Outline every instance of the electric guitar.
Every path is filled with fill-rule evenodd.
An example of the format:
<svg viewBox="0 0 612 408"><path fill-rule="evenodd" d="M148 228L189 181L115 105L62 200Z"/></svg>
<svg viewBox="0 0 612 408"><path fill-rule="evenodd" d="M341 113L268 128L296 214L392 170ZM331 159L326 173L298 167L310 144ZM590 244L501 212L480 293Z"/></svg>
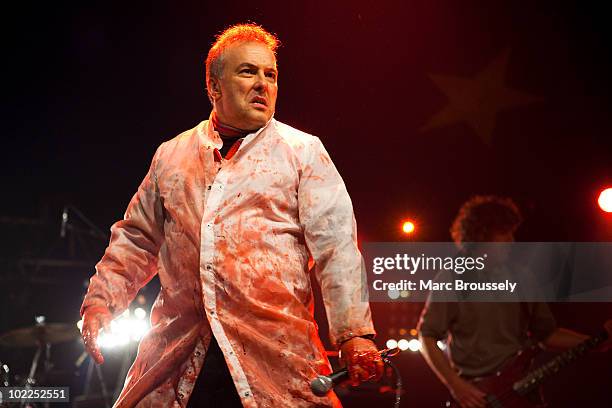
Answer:
<svg viewBox="0 0 612 408"><path fill-rule="evenodd" d="M530 370L533 359L538 351L535 347L520 352L508 362L495 375L471 379L472 384L487 394L485 398L488 408L533 408L543 405L539 386L546 380L556 374L563 368L572 362L581 357L588 351L598 346L608 338L608 334L604 331L598 335L591 337L573 348L569 349L537 368ZM458 403L453 400L446 403L446 407L459 407Z"/></svg>

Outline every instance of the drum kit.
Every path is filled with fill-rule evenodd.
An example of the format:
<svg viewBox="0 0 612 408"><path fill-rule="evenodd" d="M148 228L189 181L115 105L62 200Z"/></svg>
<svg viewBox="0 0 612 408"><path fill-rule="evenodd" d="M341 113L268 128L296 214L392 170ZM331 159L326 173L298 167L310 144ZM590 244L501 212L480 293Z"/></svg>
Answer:
<svg viewBox="0 0 612 408"><path fill-rule="evenodd" d="M51 360L51 346L71 341L80 338L80 332L76 324L56 323L45 323L45 316L36 316L36 325L13 330L0 335L0 351L13 348L36 348L27 376L17 376L12 373L5 361L0 361L0 387L22 387L26 388L56 385L66 386L65 381L60 384L49 384L53 378L61 377L65 379L67 375L81 375L74 372L55 370ZM74 407L103 407L110 408L113 400L117 397L126 374L133 357L131 353L125 353L121 374L118 377L115 393L107 388L103 374L99 365L90 358L83 384L83 394L71 396L71 402ZM87 351L83 351L74 363L77 371L88 357ZM91 393L93 374L97 375L99 394ZM50 403L38 404L22 404L20 408L48 407ZM5 408L0 399L0 408Z"/></svg>
<svg viewBox="0 0 612 408"><path fill-rule="evenodd" d="M0 360L0 386L5 387L27 387L40 386L41 378L45 378L52 368L51 357L51 346L57 344L73 340L79 337L79 331L75 324L55 323L45 323L45 318L42 316L37 316L35 325L27 327L16 329L0 335L0 347L5 348L36 348L26 379L20 379L16 376L11 377L11 371L8 365ZM43 368L42 373L39 367L42 363Z"/></svg>

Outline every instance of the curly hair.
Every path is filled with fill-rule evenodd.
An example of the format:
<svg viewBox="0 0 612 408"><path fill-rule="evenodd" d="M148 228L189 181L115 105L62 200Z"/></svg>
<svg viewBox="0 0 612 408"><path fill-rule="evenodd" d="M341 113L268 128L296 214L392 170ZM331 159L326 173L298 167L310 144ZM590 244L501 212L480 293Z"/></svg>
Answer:
<svg viewBox="0 0 612 408"><path fill-rule="evenodd" d="M226 49L237 42L258 42L267 46L276 56L276 51L280 44L278 38L259 25L252 23L232 25L216 36L216 40L209 51L205 62L206 66L206 84L208 89L211 78L220 78L223 67L223 55Z"/></svg>
<svg viewBox="0 0 612 408"><path fill-rule="evenodd" d="M478 196L474 196L462 205L450 229L451 236L456 243L469 242L485 242L491 240L494 234L509 232L514 232L522 222L522 216L516 204L509 198L500 197L492 195L482 195Z"/></svg>

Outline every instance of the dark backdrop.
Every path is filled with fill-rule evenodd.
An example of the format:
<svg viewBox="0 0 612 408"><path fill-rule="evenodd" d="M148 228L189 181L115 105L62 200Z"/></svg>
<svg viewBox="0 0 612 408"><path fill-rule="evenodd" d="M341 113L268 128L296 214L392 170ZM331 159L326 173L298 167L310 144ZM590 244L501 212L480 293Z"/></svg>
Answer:
<svg viewBox="0 0 612 408"><path fill-rule="evenodd" d="M203 61L215 34L229 24L254 20L279 36L283 44L278 53L280 74L277 119L321 137L345 181L353 200L361 241L400 241L399 221L407 216L417 221L416 240L448 241L448 227L461 203L475 193L495 193L513 197L525 212L526 222L518 237L526 241L609 241L612 236L612 218L596 208L596 197L601 188L612 185L611 60L607 15L603 6L578 2L450 1L382 1L270 2L95 2L16 5L3 13L2 35L3 121L1 228L2 300L0 333L31 323L34 314L46 313L50 321L76 322L86 280L105 243L93 235L83 218L104 231L121 216L159 144L208 117L210 107L204 89ZM610 355L588 359L552 385L557 404L574 407L585 398L600 402L612 373ZM399 358L406 379L410 406L433 406L442 389L416 353ZM612 311L610 304L552 305L561 324L593 333ZM381 346L398 328L414 328L421 305L408 304L392 310L388 304L373 305ZM0 348L1 360L13 359L16 371L24 371L32 350L10 352ZM71 226L66 238L59 237L61 210L68 203L82 212L83 217L70 213ZM76 261L65 267L35 262L44 258ZM150 304L156 288L145 289ZM574 386L557 389L562 382L571 382ZM320 306L317 314L326 333ZM348 396L347 405L360 406ZM71 353L82 351L76 343Z"/></svg>

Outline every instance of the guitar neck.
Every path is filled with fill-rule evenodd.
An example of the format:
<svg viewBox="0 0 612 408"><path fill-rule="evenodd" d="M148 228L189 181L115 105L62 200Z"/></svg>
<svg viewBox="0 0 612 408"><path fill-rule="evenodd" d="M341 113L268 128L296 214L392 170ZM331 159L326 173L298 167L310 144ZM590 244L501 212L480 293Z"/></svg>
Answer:
<svg viewBox="0 0 612 408"><path fill-rule="evenodd" d="M521 395L525 395L531 392L545 380L559 372L563 368L603 342L608 338L607 331L603 332L584 341L578 345L560 354L545 364L531 371L521 379L513 384L513 390Z"/></svg>

